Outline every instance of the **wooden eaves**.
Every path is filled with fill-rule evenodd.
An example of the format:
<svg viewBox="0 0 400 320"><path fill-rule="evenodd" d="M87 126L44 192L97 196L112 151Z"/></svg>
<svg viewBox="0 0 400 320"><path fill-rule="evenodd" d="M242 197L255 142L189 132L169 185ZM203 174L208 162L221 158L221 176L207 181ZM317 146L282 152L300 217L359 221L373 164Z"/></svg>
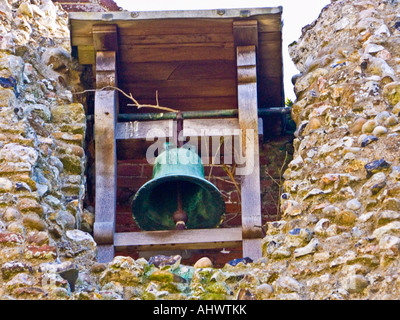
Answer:
<svg viewBox="0 0 400 320"><path fill-rule="evenodd" d="M258 108L283 107L284 105L282 47L282 7L265 8L204 10L132 12L125 11L115 12L74 12L69 14L69 22L71 33L71 44L74 54L82 65L95 65L95 53L93 39L93 25L115 24L118 29L118 72L119 86L125 93L131 93L141 104L154 104L157 89L160 104L184 111L191 110L216 110L237 108L236 89L236 55L233 30L233 21L257 20L258 26L257 59L258 95ZM128 101L120 94L120 113L138 112L126 106ZM148 109L139 112L149 112Z"/></svg>

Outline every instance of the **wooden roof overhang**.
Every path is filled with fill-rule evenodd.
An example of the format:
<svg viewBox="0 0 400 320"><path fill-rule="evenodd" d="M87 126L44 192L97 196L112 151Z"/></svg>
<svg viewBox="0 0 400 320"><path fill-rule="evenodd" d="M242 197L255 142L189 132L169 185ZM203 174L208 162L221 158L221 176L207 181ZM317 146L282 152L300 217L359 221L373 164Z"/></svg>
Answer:
<svg viewBox="0 0 400 320"><path fill-rule="evenodd" d="M234 22L252 20L257 22L257 68L258 108L280 107L284 106L282 47L282 7L266 8L213 10L135 12L75 12L69 14L72 51L82 65L95 65L95 46L93 33L97 25L117 25L117 39L111 40L117 43L117 65L118 87L126 93L132 93L133 97L142 104L156 104L156 91L160 105L184 111L199 110L220 110L237 108L237 96L236 41L234 31ZM127 107L127 103L133 103L120 94L120 113L129 113L138 112L136 108ZM154 110L144 109L139 112L153 112Z"/></svg>

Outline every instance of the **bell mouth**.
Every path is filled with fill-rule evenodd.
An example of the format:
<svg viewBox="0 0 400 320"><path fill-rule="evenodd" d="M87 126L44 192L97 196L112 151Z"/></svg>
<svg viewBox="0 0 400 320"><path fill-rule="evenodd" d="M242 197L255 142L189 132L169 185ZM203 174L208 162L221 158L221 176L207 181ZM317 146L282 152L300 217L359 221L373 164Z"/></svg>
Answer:
<svg viewBox="0 0 400 320"><path fill-rule="evenodd" d="M187 229L197 229L217 227L220 223L225 210L225 204L222 196L219 190L210 182L205 179L191 175L182 175L170 174L149 181L143 185L135 195L132 202L132 211L133 217L140 229L149 231L154 230L161 230L176 229L176 225L173 219L173 214L178 209L177 196L177 183L180 183L181 192L182 206L188 217L186 225Z"/></svg>

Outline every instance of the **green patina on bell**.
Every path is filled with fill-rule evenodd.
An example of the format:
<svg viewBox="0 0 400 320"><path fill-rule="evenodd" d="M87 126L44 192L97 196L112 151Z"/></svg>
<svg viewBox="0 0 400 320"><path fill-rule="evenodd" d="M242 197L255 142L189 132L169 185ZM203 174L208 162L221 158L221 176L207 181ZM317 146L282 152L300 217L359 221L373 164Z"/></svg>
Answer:
<svg viewBox="0 0 400 320"><path fill-rule="evenodd" d="M135 195L132 204L132 211L135 221L142 230L157 230L176 229L178 225L174 218L178 215L179 220L185 220L179 218L183 210L187 218L183 224L185 228L191 229L212 228L217 226L221 223L222 216L225 212L225 204L222 196L219 190L211 183L204 178L204 168L201 159L193 149L185 147L179 148L167 144L164 151L156 158L153 169L153 178L142 186Z"/></svg>

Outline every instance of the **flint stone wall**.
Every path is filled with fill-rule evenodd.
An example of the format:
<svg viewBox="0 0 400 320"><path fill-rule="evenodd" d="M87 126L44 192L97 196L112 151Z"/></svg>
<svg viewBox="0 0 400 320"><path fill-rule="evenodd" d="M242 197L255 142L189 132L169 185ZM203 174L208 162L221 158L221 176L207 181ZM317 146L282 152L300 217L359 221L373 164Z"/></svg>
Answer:
<svg viewBox="0 0 400 320"><path fill-rule="evenodd" d="M68 298L71 288L66 277L62 277L63 272L74 273L80 264L82 269L94 258L96 245L89 233L94 215L83 208L83 200L85 193L85 143L86 121L84 106L74 97L73 92L81 90L81 67L70 58L69 33L67 22L67 13L49 1L5 1L0 1L1 20L0 55L0 263L1 267L0 298L35 299Z"/></svg>

